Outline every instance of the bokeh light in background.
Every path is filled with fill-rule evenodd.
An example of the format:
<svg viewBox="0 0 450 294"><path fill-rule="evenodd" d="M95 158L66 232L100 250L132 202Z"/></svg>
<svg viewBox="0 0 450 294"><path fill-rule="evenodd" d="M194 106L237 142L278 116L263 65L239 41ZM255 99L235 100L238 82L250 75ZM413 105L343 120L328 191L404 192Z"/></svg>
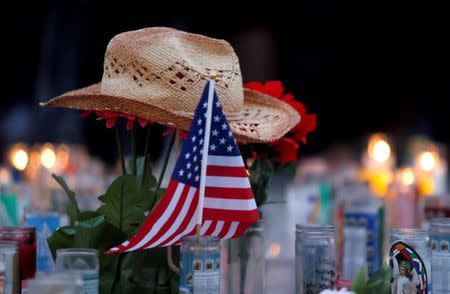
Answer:
<svg viewBox="0 0 450 294"><path fill-rule="evenodd" d="M413 169L409 168L405 168L400 171L400 177L401 181L403 184L408 186L413 184L415 181L415 177Z"/></svg>
<svg viewBox="0 0 450 294"><path fill-rule="evenodd" d="M385 137L381 135L377 134L372 136L369 140L369 146L368 150L370 158L371 158L377 162L380 163L386 162L389 158L391 153L391 149Z"/></svg>
<svg viewBox="0 0 450 294"><path fill-rule="evenodd" d="M53 168L55 166L56 162L56 157L54 147L52 144L48 143L45 143L41 150L41 157L40 155L42 165L46 168L49 169Z"/></svg>
<svg viewBox="0 0 450 294"><path fill-rule="evenodd" d="M9 158L10 162L14 168L21 171L25 170L28 164L29 158L27 149L24 144L18 143L11 148Z"/></svg>
<svg viewBox="0 0 450 294"><path fill-rule="evenodd" d="M418 154L418 161L419 167L423 170L427 172L431 171L436 167L438 159L438 154L435 152L425 151Z"/></svg>

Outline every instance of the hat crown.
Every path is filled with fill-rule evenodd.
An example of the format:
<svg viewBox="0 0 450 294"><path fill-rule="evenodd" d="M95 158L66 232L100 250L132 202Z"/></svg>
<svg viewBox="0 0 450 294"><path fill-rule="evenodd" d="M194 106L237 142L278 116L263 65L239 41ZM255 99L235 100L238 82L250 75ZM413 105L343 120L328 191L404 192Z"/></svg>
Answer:
<svg viewBox="0 0 450 294"><path fill-rule="evenodd" d="M211 71L215 71L217 75L216 82L216 89L224 110L231 119L233 115L239 116L243 108L243 95L242 80L238 58L230 44L226 41L184 32L169 28L147 28L117 35L111 39L106 51L104 62L104 70L101 85L101 92L107 95L126 97L142 102L157 105L164 109L169 109L181 115L190 114L194 112L202 93Z"/></svg>

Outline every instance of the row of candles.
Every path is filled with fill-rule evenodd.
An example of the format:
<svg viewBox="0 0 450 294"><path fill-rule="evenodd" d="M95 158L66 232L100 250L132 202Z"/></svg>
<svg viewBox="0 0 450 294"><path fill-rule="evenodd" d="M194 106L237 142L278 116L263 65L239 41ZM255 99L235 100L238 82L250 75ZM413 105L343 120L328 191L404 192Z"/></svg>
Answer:
<svg viewBox="0 0 450 294"><path fill-rule="evenodd" d="M363 176L369 183L374 193L381 196L385 196L388 192L389 185L394 182L398 182L406 186L416 185L418 193L425 196L435 194L445 194L447 190L447 165L444 152L438 148L437 144L430 141L424 140L417 143L413 151L412 159L409 166L405 166L395 170L395 163L396 159L390 143L388 137L382 134L374 134L369 138L367 150L362 156Z"/></svg>

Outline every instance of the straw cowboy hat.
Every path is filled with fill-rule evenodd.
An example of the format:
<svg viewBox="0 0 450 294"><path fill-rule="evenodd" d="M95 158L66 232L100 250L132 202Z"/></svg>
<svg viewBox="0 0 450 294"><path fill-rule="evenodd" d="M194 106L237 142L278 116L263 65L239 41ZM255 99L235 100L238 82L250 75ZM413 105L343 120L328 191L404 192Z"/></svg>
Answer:
<svg viewBox="0 0 450 294"><path fill-rule="evenodd" d="M211 71L216 71L216 90L230 125L237 139L243 142L256 142L265 143L274 141L280 138L296 125L300 120L298 113L289 105L275 98L247 89L243 89L241 73L238 58L230 44L226 41L184 32L169 28L155 27L122 33L112 38L107 47L104 62L104 70L101 82L87 87L65 93L40 105L71 108L83 110L108 110L127 114L147 119L162 124L188 130L196 107Z"/></svg>

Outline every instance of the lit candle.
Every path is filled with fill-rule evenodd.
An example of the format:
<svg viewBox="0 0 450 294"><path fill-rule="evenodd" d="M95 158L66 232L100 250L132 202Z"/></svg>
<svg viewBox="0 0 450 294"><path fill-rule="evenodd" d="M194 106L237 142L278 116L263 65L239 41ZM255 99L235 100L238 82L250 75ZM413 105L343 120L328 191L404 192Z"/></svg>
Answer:
<svg viewBox="0 0 450 294"><path fill-rule="evenodd" d="M392 180L392 169L394 161L394 156L386 136L379 134L375 134L370 137L367 150L364 154L362 160L364 168L362 177L369 182L370 187L374 194L383 196L387 194L389 184Z"/></svg>

